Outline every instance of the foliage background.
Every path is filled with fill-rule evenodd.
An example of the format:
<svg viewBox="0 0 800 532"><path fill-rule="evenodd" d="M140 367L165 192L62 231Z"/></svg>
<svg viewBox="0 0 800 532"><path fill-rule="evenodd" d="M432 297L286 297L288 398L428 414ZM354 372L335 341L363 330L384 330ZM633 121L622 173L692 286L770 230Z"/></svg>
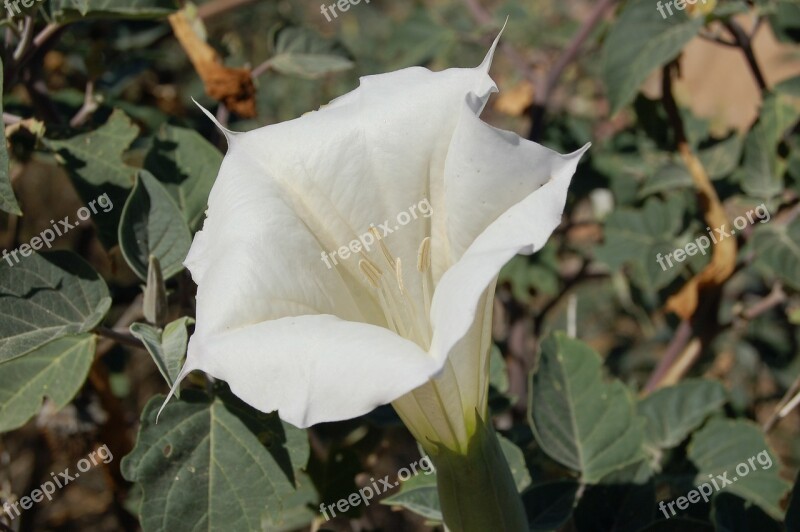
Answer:
<svg viewBox="0 0 800 532"><path fill-rule="evenodd" d="M565 152L592 140L594 146L576 176L563 224L542 252L513 260L502 273L495 305L492 411L535 530L800 530L800 502L790 497L800 458L798 410L777 414L800 389L800 129L800 4L793 0L707 1L664 19L653 1L443 0L359 3L328 23L314 1L214 0L196 6L164 0L46 0L3 22L3 112L6 140L0 149L0 246L11 251L105 192L115 207L55 240L58 251L0 267L0 500L13 502L104 443L116 457L15 520L0 520L10 530L145 530L232 529L429 530L439 515L433 476L417 476L381 503L358 507L326 524L317 510L419 459L417 447L388 406L362 418L301 431L242 405L220 384L195 374L155 426L154 415L179 367L192 324L194 285L180 264L203 213L224 149L224 139L191 101L194 97L234 130L244 130L295 118L358 86L358 77L421 64L434 70L477 65L505 19L509 20L491 73L502 90L488 106L483 119ZM656 503L686 495L692 486L765 450L774 458L774 467L748 475L726 490L666 521ZM771 221L747 227L724 244L664 272L655 259L763 203ZM227 83L224 94L205 95L203 80L217 76ZM183 19L166 18L182 7Z"/></svg>

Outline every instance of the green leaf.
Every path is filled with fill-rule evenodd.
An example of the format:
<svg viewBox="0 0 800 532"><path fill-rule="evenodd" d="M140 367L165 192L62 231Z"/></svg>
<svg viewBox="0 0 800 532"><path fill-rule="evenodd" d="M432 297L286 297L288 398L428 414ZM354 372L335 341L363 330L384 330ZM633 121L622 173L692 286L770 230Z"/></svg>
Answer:
<svg viewBox="0 0 800 532"><path fill-rule="evenodd" d="M114 110L107 122L96 130L64 140L42 139L42 143L49 149L55 152L60 163L65 167L82 199L87 203L106 193L112 205L123 205L134 180L137 169L124 163L122 159L123 155L138 134L138 129L122 111ZM100 239L107 248L116 246L121 209L117 208L101 216L96 216L93 220L98 227Z"/></svg>
<svg viewBox="0 0 800 532"><path fill-rule="evenodd" d="M191 230L195 231L200 228L207 206L207 200L221 165L223 156L218 149L194 130L187 129L168 125L164 125L154 139L153 145L145 160L145 168L155 175L162 176L162 183L175 200Z"/></svg>
<svg viewBox="0 0 800 532"><path fill-rule="evenodd" d="M795 44L800 36L800 7L795 0L773 0L774 9L772 9L769 18L769 22L776 37L783 42Z"/></svg>
<svg viewBox="0 0 800 532"><path fill-rule="evenodd" d="M686 453L699 471L695 479L696 486L717 479L717 475L726 476L730 483L723 489L757 505L772 517L779 520L783 519L780 501L789 488L789 483L782 479L779 474L780 465L774 453L770 451L763 433L758 426L748 421L740 420L716 419L710 421L701 429L694 433ZM719 483L725 483L719 478Z"/></svg>
<svg viewBox="0 0 800 532"><path fill-rule="evenodd" d="M100 323L111 306L111 300L105 283L93 269L79 257L69 252L55 251L26 257L12 267L5 262L0 263L0 343L0 362L4 362L27 354L54 340L68 335L88 332Z"/></svg>
<svg viewBox="0 0 800 532"><path fill-rule="evenodd" d="M703 22L702 18L689 19L684 12L677 12L672 16L662 18L653 2L649 0L632 0L625 5L616 23L612 26L603 48L603 75L614 114L633 100L640 86L651 72L676 57L683 48L697 33Z"/></svg>
<svg viewBox="0 0 800 532"><path fill-rule="evenodd" d="M776 85L773 90L780 93L796 97L800 97L800 75L790 78L785 80Z"/></svg>
<svg viewBox="0 0 800 532"><path fill-rule="evenodd" d="M545 532L560 529L571 517L579 484L571 480L559 480L533 486L522 494L523 501L528 519L529 530L536 532Z"/></svg>
<svg viewBox="0 0 800 532"><path fill-rule="evenodd" d="M526 464L523 452L519 447L499 433L497 436L500 443L500 447L513 476L518 492L522 492L529 487L532 481L528 470Z"/></svg>
<svg viewBox="0 0 800 532"><path fill-rule="evenodd" d="M506 363L499 348L494 344L492 344L490 356L490 377L489 375L490 384L496 391L502 394L507 393L510 387L508 376Z"/></svg>
<svg viewBox="0 0 800 532"><path fill-rule="evenodd" d="M638 412L647 419L646 440L651 444L663 449L668 449L678 445L710 415L720 409L727 399L725 388L719 382L702 379L687 379L679 384L658 390L641 400L638 405Z"/></svg>
<svg viewBox="0 0 800 532"><path fill-rule="evenodd" d="M156 425L156 414L165 397L156 396L145 407L137 443L132 453L123 459L121 466L125 478L139 484L144 492L139 514L143 531L182 530L261 530L262 520L268 516L272 523L282 524L287 513L295 513L296 472L307 463L309 449L305 432L281 422L276 413L264 414L256 412L226 394L226 399L212 398L194 390L185 390L181 401L173 401L166 406Z"/></svg>
<svg viewBox="0 0 800 532"><path fill-rule="evenodd" d="M656 198L649 198L642 209L624 208L618 209L607 218L605 226L605 242L595 249L595 257L615 270L627 263L634 264L634 282L642 288L657 289L666 286L681 273L685 265L674 262L671 269L666 262L659 263L658 258L659 254L664 256L682 245L676 234L682 229L684 205L679 197L671 196L665 203Z"/></svg>
<svg viewBox="0 0 800 532"><path fill-rule="evenodd" d="M21 427L38 412L44 397L48 398L60 409L67 405L82 387L94 359L95 347L95 336L91 334L67 336L48 343L23 357L0 363L0 432L6 432Z"/></svg>
<svg viewBox="0 0 800 532"><path fill-rule="evenodd" d="M729 175L738 167L742 152L744 140L740 135L734 135L729 138L699 152L698 156L706 171L712 180L720 179Z"/></svg>
<svg viewBox="0 0 800 532"><path fill-rule="evenodd" d="M402 482L400 492L396 494L381 500L381 504L403 508L422 516L431 521L442 522L441 507L437 487L437 480L435 474L427 475L414 475L409 480Z"/></svg>
<svg viewBox="0 0 800 532"><path fill-rule="evenodd" d="M165 17L176 10L176 4L171 0L51 0L51 15L60 22L68 22L83 18L112 18L117 19L121 18L144 19Z"/></svg>
<svg viewBox="0 0 800 532"><path fill-rule="evenodd" d="M765 98L758 121L748 134L744 145L744 160L741 175L742 189L749 195L756 198L772 198L783 192L784 186L783 176L787 163L779 157L777 149L786 132L794 126L800 118L800 108L785 95L773 93Z"/></svg>
<svg viewBox="0 0 800 532"><path fill-rule="evenodd" d="M294 27L289 27L278 31L274 47L276 53L268 62L270 67L283 74L292 75L310 79L318 78L330 73L347 70L353 67L353 63L346 56L344 52L333 43L324 39L309 29Z"/></svg>
<svg viewBox="0 0 800 532"><path fill-rule="evenodd" d="M674 190L678 188L690 188L694 186L692 178L684 165L670 161L661 167L650 177L646 181L639 192L639 197L642 198L658 193Z"/></svg>
<svg viewBox="0 0 800 532"><path fill-rule="evenodd" d="M788 226L782 225L778 223L759 225L754 232L751 239L755 253L754 267L785 282L789 286L800 290L800 220L795 220Z"/></svg>
<svg viewBox="0 0 800 532"><path fill-rule="evenodd" d="M135 175L136 169L125 164L122 160L123 154L138 135L138 129L122 111L114 110L107 122L96 130L64 140L42 139L46 146L60 155L68 171L87 184L96 187L110 185L126 189L131 187Z"/></svg>
<svg viewBox="0 0 800 532"><path fill-rule="evenodd" d="M142 341L168 385L173 386L181 370L182 360L186 353L188 338L187 326L195 322L191 317L183 317L166 325L163 331L159 328L141 323L135 323L130 326L130 333ZM175 394L181 395L178 389Z"/></svg>
<svg viewBox="0 0 800 532"><path fill-rule="evenodd" d="M142 170L123 210L119 230L119 240L122 253L130 267L142 280L146 280L150 255L155 256L159 261L165 281L184 269L182 263L187 256L192 240L191 234L179 209L163 185L149 172Z"/></svg>
<svg viewBox="0 0 800 532"><path fill-rule="evenodd" d="M0 133L0 210L20 216L22 213L11 186L9 168L9 157L7 149L5 133L5 128L2 126ZM2 98L4 64L0 58L0 115L3 111Z"/></svg>
<svg viewBox="0 0 800 532"><path fill-rule="evenodd" d="M538 369L531 375L530 420L535 438L546 454L563 465L580 472L582 483L596 483L605 475L644 458L643 449L645 419L635 414L634 403L629 390L620 381L604 382L602 376L602 360L590 347L561 333L555 333L544 342Z"/></svg>

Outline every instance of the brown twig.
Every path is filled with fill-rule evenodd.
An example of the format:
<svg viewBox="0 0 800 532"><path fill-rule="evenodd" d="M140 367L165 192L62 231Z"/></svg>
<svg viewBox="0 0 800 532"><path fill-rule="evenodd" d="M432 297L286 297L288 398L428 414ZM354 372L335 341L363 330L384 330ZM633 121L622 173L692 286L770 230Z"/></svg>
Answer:
<svg viewBox="0 0 800 532"><path fill-rule="evenodd" d="M683 353L692 336L692 328L689 320L682 320L670 342L656 367L651 374L642 392L643 395L647 395L662 386L662 383L672 367L680 358L681 353Z"/></svg>
<svg viewBox="0 0 800 532"><path fill-rule="evenodd" d="M198 16L202 19L209 19L230 10L255 2L257 0L213 0L198 7L197 12Z"/></svg>
<svg viewBox="0 0 800 532"><path fill-rule="evenodd" d="M741 313L741 317L749 321L752 320L786 301L787 297L780 282L776 282L767 296Z"/></svg>
<svg viewBox="0 0 800 532"><path fill-rule="evenodd" d="M126 332L105 327L97 327L94 331L99 335L105 338L112 340L117 343L139 348L144 348L144 344L138 339Z"/></svg>
<svg viewBox="0 0 800 532"><path fill-rule="evenodd" d="M776 406L771 416L764 424L762 428L765 433L767 433L773 429L777 424L788 412L783 413L784 409L800 390L800 374L786 392L779 403Z"/></svg>
<svg viewBox="0 0 800 532"><path fill-rule="evenodd" d="M744 54L749 67L762 93L769 91L768 86L752 49L752 37L745 32L733 19L726 21L725 26L733 36L736 42ZM758 24L756 24L753 35L757 32Z"/></svg>
<svg viewBox="0 0 800 532"><path fill-rule="evenodd" d="M133 301L120 317L111 330L127 330L129 326L135 322L144 318L142 303L143 297L140 293ZM98 331L104 339L99 342L96 350L95 359L101 358L106 354L117 344L118 338L104 335ZM140 344L135 347L141 347Z"/></svg>
<svg viewBox="0 0 800 532"><path fill-rule="evenodd" d="M86 85L84 101L82 106L76 114L70 121L70 127L77 128L84 124L88 118L100 107L94 95L94 81L88 81Z"/></svg>

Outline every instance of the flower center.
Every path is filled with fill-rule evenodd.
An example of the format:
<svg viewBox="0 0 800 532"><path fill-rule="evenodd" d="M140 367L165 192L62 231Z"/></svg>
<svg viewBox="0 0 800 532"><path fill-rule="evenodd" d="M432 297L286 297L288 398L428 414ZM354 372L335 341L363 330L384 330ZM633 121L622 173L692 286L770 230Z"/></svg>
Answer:
<svg viewBox="0 0 800 532"><path fill-rule="evenodd" d="M432 282L430 267L430 237L424 238L418 250L417 265L417 273L422 276L422 292L424 308L420 309L404 284L401 258L394 258L383 241L376 228L369 229L378 243L385 266L389 274L365 257L359 261L359 267L369 283L377 292L379 303L383 312L388 328L403 337L413 341L427 351L430 347L432 332L430 321L431 294L430 289Z"/></svg>

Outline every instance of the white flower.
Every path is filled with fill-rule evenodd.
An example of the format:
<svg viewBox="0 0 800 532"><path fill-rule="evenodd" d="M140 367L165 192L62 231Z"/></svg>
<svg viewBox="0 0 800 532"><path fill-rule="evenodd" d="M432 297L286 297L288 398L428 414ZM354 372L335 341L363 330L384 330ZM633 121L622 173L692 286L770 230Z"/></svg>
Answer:
<svg viewBox="0 0 800 532"><path fill-rule="evenodd" d="M418 67L362 78L359 88L298 119L240 134L228 132L229 148L212 191L204 229L197 234L186 262L197 285L197 323L182 376L197 369L228 382L234 394L261 411L279 411L281 418L299 427L358 416L391 401L419 441L438 441L454 449L463 449L473 428L475 412L485 413L492 296L499 269L516 254L538 251L560 222L570 180L584 150L564 156L480 121L479 114L496 86L487 73L497 41L481 65L473 69L451 69L436 73ZM420 217L382 239L379 245L328 269L320 253L346 246L370 228L370 224L390 220L426 198L432 207L432 217Z"/></svg>

